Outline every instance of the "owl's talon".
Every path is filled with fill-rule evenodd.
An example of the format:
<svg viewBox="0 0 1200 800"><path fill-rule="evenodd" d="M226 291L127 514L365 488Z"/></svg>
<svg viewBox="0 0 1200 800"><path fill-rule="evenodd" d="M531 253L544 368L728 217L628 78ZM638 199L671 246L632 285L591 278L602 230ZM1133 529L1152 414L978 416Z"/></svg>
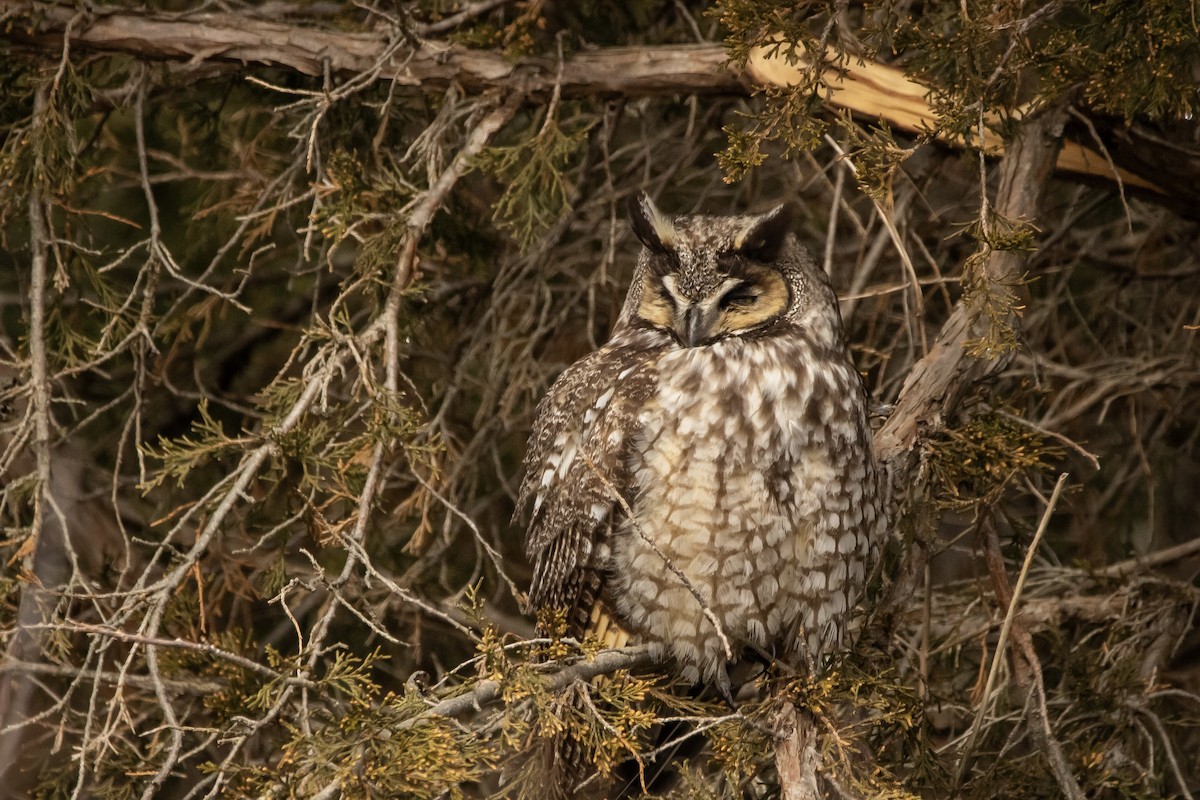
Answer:
<svg viewBox="0 0 1200 800"><path fill-rule="evenodd" d="M731 710L736 710L735 700L731 690L732 688L730 680L725 668L722 667L718 676L717 683L717 688L722 697L729 706Z"/></svg>

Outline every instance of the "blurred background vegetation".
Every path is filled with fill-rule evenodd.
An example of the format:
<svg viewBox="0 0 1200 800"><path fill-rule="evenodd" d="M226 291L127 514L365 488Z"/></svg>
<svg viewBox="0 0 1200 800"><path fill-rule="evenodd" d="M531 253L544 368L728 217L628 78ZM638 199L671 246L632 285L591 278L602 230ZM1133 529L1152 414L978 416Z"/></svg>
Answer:
<svg viewBox="0 0 1200 800"><path fill-rule="evenodd" d="M636 256L622 204L642 188L669 212L761 210L789 198L803 209L798 233L836 283L854 356L883 418L958 306L980 309L970 355L992 372L920 424L893 476L900 480L888 554L865 603L859 647L827 674L774 686L820 720L822 778L833 797L1191 797L1200 784L1200 588L1197 328L1200 324L1200 15L1194 2L648 0L620 4L542 0L57 3L0 1L0 646L0 794L15 797L343 797L540 796L520 756L567 728L603 771L624 774L632 797L648 789L683 797L773 797L779 792L764 701L733 710L694 699L661 671L616 672L582 706L557 666L592 663L596 644L538 640L520 602L529 577L513 503L533 407L560 369L606 340ZM1048 108L1064 115L1063 136L1092 152L1102 168L1039 178L1040 204L1022 219L999 216L992 201L1004 162L963 144L984 129L1007 139ZM838 69L888 63L927 85L937 124L921 133L893 129L886 104L851 114L830 99ZM642 786L622 764L655 748L663 717L686 717L707 743L671 785ZM755 85L742 68L768 38L810 60L791 87ZM981 267L994 252L1019 253L1021 270L1001 282ZM1020 575L1017 623L1004 625Z"/></svg>

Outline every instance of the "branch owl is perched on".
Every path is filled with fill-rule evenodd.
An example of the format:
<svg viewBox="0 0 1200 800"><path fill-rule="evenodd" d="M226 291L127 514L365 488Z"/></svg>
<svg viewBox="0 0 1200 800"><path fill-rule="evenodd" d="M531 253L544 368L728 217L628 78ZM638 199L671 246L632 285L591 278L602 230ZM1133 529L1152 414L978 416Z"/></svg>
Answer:
<svg viewBox="0 0 1200 800"><path fill-rule="evenodd" d="M738 658L748 647L798 666L818 662L839 646L885 520L867 421L864 387L846 351L838 303L826 276L792 234L789 206L750 216L666 216L643 194L630 202L631 227L644 246L611 341L565 370L540 404L528 451L521 501L534 501L525 547L534 567L529 606L566 609L568 635L598 634L617 647L628 637L648 643L659 660L673 659L682 678L715 686L730 697L725 648L704 607L710 608Z"/></svg>

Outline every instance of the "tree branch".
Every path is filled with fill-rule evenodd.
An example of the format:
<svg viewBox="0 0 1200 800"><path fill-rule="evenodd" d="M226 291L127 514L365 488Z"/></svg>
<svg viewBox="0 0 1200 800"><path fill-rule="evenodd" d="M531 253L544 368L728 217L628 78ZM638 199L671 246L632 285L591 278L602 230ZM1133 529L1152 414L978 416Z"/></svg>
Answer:
<svg viewBox="0 0 1200 800"><path fill-rule="evenodd" d="M201 63L220 62L278 67L317 77L332 73L360 73L372 68L387 44L379 33L337 32L271 22L241 16L205 13L178 15L99 9L93 19L68 31L72 48L128 53L147 58ZM734 72L725 66L726 54L720 45L684 45L648 48L608 48L580 53L562 62L562 94L745 93L745 86ZM551 93L559 76L557 58L524 58L515 62L499 53L428 41L421 48L400 54L380 69L376 77L405 85L443 88L453 82L474 91L512 84L530 92ZM35 47L60 49L73 10L45 3L18 4L13 0L0 0L0 13L9 13L15 6L27 7L24 29L19 21L12 21L3 36Z"/></svg>
<svg viewBox="0 0 1200 800"><path fill-rule="evenodd" d="M916 363L906 378L893 411L881 429L874 435L874 446L897 501L901 499L902 487L914 485L919 469L920 440L942 429L968 391L980 381L1001 371L1008 358L980 359L969 354L964 345L979 334L980 324L989 324L978 305L964 298L956 307L927 354ZM1067 111L1063 102L1023 122L1000 165L1000 184L995 202L990 206L1009 220L1031 220L1038 219L1044 190L1055 164ZM923 574L929 550L918 540L912 544L876 612L886 630L895 614L907 604ZM992 250L981 267L988 280L1001 285L1012 285L1021 274L1028 254L1018 252Z"/></svg>
<svg viewBox="0 0 1200 800"><path fill-rule="evenodd" d="M854 112L883 119L893 126L915 134L922 134L938 129L938 116L926 99L932 88L907 77L901 69L884 64L853 58L841 70L826 69L822 77L830 89L832 103ZM1154 179L1117 168L1108 156L1076 142L1065 142L1057 157L1057 170L1114 180L1120 188L1125 183L1157 193L1163 192ZM802 82L804 63L790 64L771 47L762 46L754 49L747 64L747 72L759 83L787 86ZM986 128L982 131L981 148L990 155L999 156L1006 152L1006 144L999 134ZM938 134L938 139L948 145L963 146L964 142Z"/></svg>
<svg viewBox="0 0 1200 800"><path fill-rule="evenodd" d="M41 2L20 5L16 0L0 0L0 15L14 18L0 36L24 46L61 52L62 47L120 53L216 68L262 65L319 77L329 74L370 74L375 79L440 91L452 83L475 93L507 85L532 95L547 95L558 88L564 96L693 94L745 95L755 83L783 86L796 82L802 67L771 56L769 47L753 50L744 75L729 64L725 48L713 43L653 47L617 47L586 50L560 62L556 58L533 56L514 61L492 50L476 50L440 41L427 41L414 49L399 47L379 32L332 31L227 14L205 13L170 14L99 9L83 24L74 8ZM936 115L926 99L931 89L907 77L899 68L859 58L826 73L830 105L881 120L908 132L921 133L936 127ZM1158 156L1144 152L1162 150L1157 142L1134 136L1132 130L1114 133L1123 146L1111 153L1116 163L1088 146L1068 141L1058 156L1057 170L1138 188L1149 197L1166 200L1184 214L1193 209L1200 155L1181 162L1169 180L1170 192L1163 190L1164 173ZM999 156L1005 149L1001 139L984 131L984 150ZM964 146L960 140L942 139L947 145ZM391 47L396 55L383 58Z"/></svg>
<svg viewBox="0 0 1200 800"><path fill-rule="evenodd" d="M634 669L652 664L653 659L647 646L638 646L600 652L593 660L580 662L554 673L546 679L547 688L553 691L562 689L577 680L587 681L598 676L609 674L624 669ZM420 714L404 721L398 728L403 729L411 727L433 716L449 717L477 708L498 698L503 687L498 680L484 680L475 684L470 691L441 701Z"/></svg>
<svg viewBox="0 0 1200 800"><path fill-rule="evenodd" d="M730 65L722 45L684 45L604 48L580 52L562 61L552 57L527 57L514 61L497 52L428 40L416 49L400 48L394 57L379 61L390 45L384 34L335 31L266 21L247 16L208 13L168 14L97 8L89 22L80 23L74 9L49 3L0 0L0 15L13 17L0 37L34 48L61 53L64 44L72 49L125 53L144 58L186 62L188 66L244 67L251 64L285 69L316 77L332 74L363 74L409 86L440 90L453 83L474 92L512 86L530 95L546 95L559 87L563 95L748 94L754 83L784 86L795 80L801 68L767 56L769 48L756 49L744 75ZM1180 213L1192 216L1200 205L1200 155L1175 160L1164 174L1161 141L1114 130L1111 151L1117 169L1096 149L1069 141L1057 159L1058 170L1140 189L1147 197L1168 203ZM926 100L931 88L912 80L895 67L860 58L826 74L830 103L916 134L936 126L936 115ZM1003 141L985 132L984 148L994 156L1004 152ZM1183 131L1173 150L1186 149L1187 131ZM944 139L943 143L960 148L964 142Z"/></svg>
<svg viewBox="0 0 1200 800"><path fill-rule="evenodd" d="M792 702L784 702L774 722L777 735L775 754L781 797L785 800L818 800L822 797L817 779L819 763L815 725L808 713L800 714Z"/></svg>
<svg viewBox="0 0 1200 800"><path fill-rule="evenodd" d="M1008 361L1003 358L987 360L972 358L964 348L964 343L980 334L981 309L970 302L960 302L941 330L932 348L914 367L904 382L894 411L875 437L875 449L881 460L892 469L894 479L902 479L908 471L900 463L914 452L919 432L928 433L942 428L964 394L978 381L998 372ZM1045 187L1055 164L1067 111L1062 104L1030 119L1021 126L1000 166L1000 187L993 206L998 214L1011 220L1033 220L1038 218ZM983 268L988 280L1000 285L1012 285L1020 276L1028 254L997 250L990 253Z"/></svg>

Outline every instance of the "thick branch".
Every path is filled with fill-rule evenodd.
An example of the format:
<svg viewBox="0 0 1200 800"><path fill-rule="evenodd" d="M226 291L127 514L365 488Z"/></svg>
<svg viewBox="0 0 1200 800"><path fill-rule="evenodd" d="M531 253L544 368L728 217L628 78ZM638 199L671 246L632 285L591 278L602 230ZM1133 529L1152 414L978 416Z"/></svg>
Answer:
<svg viewBox="0 0 1200 800"><path fill-rule="evenodd" d="M224 14L192 14L181 16L98 9L93 20L70 30L72 48L129 53L142 57L193 62L216 61L279 67L317 77L328 73L360 73L372 69L388 44L382 34L327 31ZM683 45L651 48L611 48L580 53L563 62L561 82L563 94L744 93L743 85L735 73L724 66L727 56L719 45ZM512 84L530 92L550 92L558 80L558 62L552 58L527 58L514 62L499 53L429 41L417 50L401 53L378 72L378 78L403 84L443 87L452 82L474 90ZM4 36L40 47L59 49L73 9L35 3L36 15L24 32L17 23ZM0 0L2 13L11 13L14 0Z"/></svg>
<svg viewBox="0 0 1200 800"><path fill-rule="evenodd" d="M910 79L902 70L889 65L853 59L839 71L831 69L825 70L824 79L829 85L832 103L857 113L884 119L893 127L917 134L937 129L939 121L936 112L926 99L932 93L929 86ZM1123 169L1114 170L1102 154L1077 142L1066 141L1057 155L1057 170L1114 180L1118 178L1126 184L1161 194L1154 172L1136 174ZM747 65L749 74L759 83L783 86L798 84L803 80L802 64L788 64L782 56L774 54L772 48L763 46L754 50ZM990 155L1001 156L1006 150L1004 139L997 133L985 127L981 147ZM939 139L948 145L963 146L963 141L939 135Z"/></svg>
<svg viewBox="0 0 1200 800"><path fill-rule="evenodd" d="M988 322L980 319L980 309L969 303L960 303L945 324L927 355L916 364L903 385L895 409L875 438L876 450L882 461L892 467L893 479L902 480L907 470L898 463L913 452L919 432L938 430L963 396L976 382L996 372L1006 363L1005 359L983 360L971 357L964 348L964 343L980 334L979 326ZM1037 117L1028 119L1021 127L1000 166L1000 185L994 207L999 214L1011 220L1038 220L1044 190L1055 165L1067 112L1064 106L1058 106ZM998 285L1010 285L1020 277L1027 254L1010 251L992 251L984 267L988 279Z"/></svg>
<svg viewBox="0 0 1200 800"><path fill-rule="evenodd" d="M980 334L979 326L990 324L975 305L964 300L958 304L927 354L915 364L906 379L892 413L874 438L874 445L898 500L903 486L912 485L918 465L920 439L941 429L967 392L980 381L998 372L1008 360L1004 358L986 360L972 357L963 345ZM1000 165L1000 186L993 206L1000 215L1012 220L1038 220L1044 190L1055 165L1067 112L1065 103L1049 108L1043 115L1025 119ZM885 629L895 613L906 605L916 588L929 554L920 541L914 542L877 611ZM983 266L988 279L1000 285L1012 284L1021 274L1027 254L1009 251L992 251Z"/></svg>
<svg viewBox="0 0 1200 800"><path fill-rule="evenodd" d="M810 714L798 712L792 702L784 702L775 723L777 738L775 746L775 756L781 796L785 800L818 800L822 797L817 779L819 764L815 726Z"/></svg>

